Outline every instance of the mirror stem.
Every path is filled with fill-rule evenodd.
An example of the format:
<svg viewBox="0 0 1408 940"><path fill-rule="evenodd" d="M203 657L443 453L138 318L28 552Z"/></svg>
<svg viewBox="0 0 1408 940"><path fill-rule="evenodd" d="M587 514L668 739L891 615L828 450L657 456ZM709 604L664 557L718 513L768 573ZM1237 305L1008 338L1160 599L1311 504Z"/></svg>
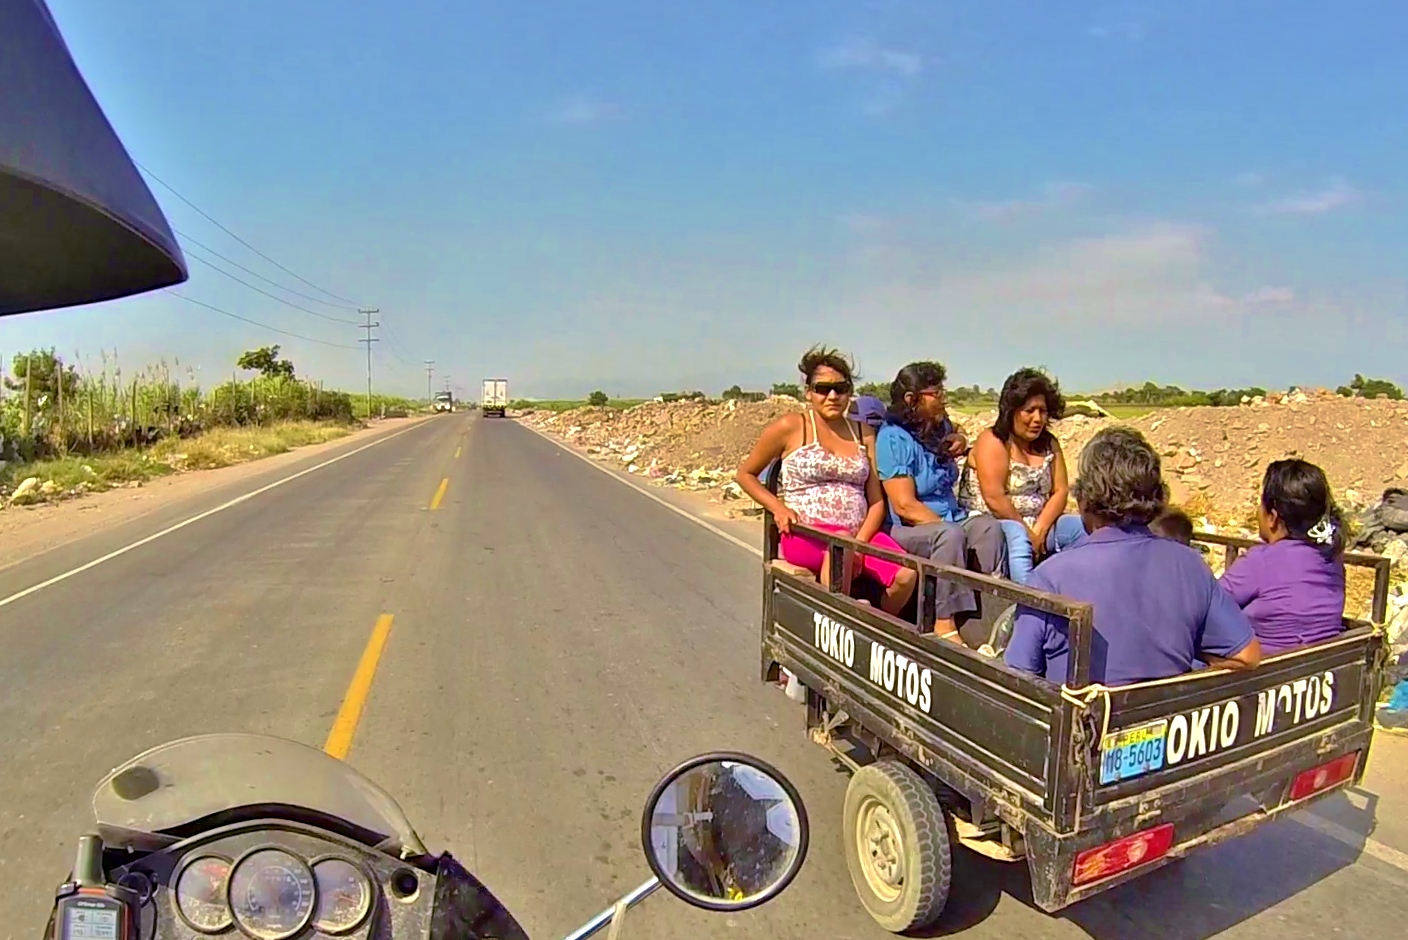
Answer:
<svg viewBox="0 0 1408 940"><path fill-rule="evenodd" d="M617 906L612 904L581 927L565 937L564 940L585 940L609 926ZM661 885L659 878L653 877L622 897L621 902L628 909L635 906L655 892Z"/></svg>

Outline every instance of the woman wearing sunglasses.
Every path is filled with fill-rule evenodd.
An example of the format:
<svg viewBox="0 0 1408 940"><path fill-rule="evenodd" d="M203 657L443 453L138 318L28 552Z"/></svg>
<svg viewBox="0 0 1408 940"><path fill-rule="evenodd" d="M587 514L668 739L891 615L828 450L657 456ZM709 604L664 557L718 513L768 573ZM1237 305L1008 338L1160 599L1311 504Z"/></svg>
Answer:
<svg viewBox="0 0 1408 940"><path fill-rule="evenodd" d="M804 355L798 367L806 382L807 407L803 412L786 415L768 424L735 478L747 494L772 513L781 533L781 555L785 561L811 571L829 585L826 544L790 530L794 522L845 535L885 548L901 552L899 545L880 531L885 519L883 492L874 466L875 430L848 419L847 414L855 384L851 363L835 349L815 347ZM915 571L881 559L855 553L842 590L849 592L852 577L868 577L882 585L881 610L898 615L913 592L917 579ZM769 492L759 476L779 458L781 462L778 496Z"/></svg>

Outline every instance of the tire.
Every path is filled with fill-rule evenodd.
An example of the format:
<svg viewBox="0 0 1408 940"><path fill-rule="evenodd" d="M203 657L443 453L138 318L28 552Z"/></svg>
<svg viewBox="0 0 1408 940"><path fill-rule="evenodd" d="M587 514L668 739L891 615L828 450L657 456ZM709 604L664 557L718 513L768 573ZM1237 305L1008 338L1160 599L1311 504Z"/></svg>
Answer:
<svg viewBox="0 0 1408 940"><path fill-rule="evenodd" d="M942 913L948 899L952 873L952 853L948 821L935 793L918 774L899 761L883 760L861 768L852 777L845 795L843 817L843 839L848 870L860 901L872 918L889 932L898 933L932 925Z"/></svg>

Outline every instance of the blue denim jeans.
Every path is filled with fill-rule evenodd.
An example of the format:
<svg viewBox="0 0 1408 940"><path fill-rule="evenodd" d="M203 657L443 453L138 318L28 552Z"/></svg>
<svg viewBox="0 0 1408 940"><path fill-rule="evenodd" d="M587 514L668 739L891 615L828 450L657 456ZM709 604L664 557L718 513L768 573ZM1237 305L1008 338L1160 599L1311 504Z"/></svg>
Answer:
<svg viewBox="0 0 1408 940"><path fill-rule="evenodd" d="M1000 520L1007 547L1009 574L1012 581L1023 585L1027 582L1033 569L1033 549L1024 523L1010 520ZM1087 534L1079 515L1067 513L1059 517L1046 535L1046 549L1049 554L1062 551Z"/></svg>

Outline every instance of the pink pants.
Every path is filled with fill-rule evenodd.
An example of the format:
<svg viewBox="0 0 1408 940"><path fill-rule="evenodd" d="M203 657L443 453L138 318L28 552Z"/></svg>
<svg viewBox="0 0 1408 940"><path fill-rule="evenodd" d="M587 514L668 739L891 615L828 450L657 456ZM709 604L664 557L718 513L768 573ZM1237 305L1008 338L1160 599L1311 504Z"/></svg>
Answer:
<svg viewBox="0 0 1408 940"><path fill-rule="evenodd" d="M780 548L783 559L790 564L805 568L819 576L826 554L826 544L800 534L781 534ZM901 566L889 561L869 555L861 555L861 572L888 588L894 583ZM877 533L870 541L871 545L903 553L903 548L885 533ZM850 534L842 527L811 523L814 528L840 534Z"/></svg>

